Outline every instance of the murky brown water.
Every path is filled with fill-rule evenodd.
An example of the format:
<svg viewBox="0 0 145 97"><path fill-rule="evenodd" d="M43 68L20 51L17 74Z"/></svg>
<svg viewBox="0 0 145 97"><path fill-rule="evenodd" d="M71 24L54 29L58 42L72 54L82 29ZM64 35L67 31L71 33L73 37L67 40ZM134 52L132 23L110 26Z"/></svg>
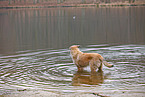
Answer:
<svg viewBox="0 0 145 97"><path fill-rule="evenodd" d="M103 94L109 96L113 96L117 95L124 94L136 93L137 95L141 94L145 94L145 27L144 29L145 21L144 17L145 15L145 7L128 7L126 8L123 7L119 8L63 8L41 9L26 9L4 10L0 10L0 78L0 95L12 92L19 89L34 90L41 90L59 93L91 93L95 92ZM85 68L85 71L81 73L77 72L77 67L73 64L69 54L69 46L73 44L79 44L83 46L80 49L84 52L93 52L101 54L107 61L115 65L115 67L111 68L103 67L103 72L98 72L95 74L91 74L89 68Z"/></svg>

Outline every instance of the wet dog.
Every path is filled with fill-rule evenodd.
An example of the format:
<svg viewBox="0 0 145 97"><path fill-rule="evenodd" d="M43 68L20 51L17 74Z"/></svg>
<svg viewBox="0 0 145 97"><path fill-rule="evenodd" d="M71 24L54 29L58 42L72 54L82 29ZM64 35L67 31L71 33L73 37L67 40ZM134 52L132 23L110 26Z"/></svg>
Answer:
<svg viewBox="0 0 145 97"><path fill-rule="evenodd" d="M96 53L84 53L79 50L79 45L74 45L70 47L70 53L74 64L77 66L78 70L78 71L82 71L85 66L86 68L89 64L91 71L92 72L96 72L97 67L99 70L102 70L103 64L108 67L113 67L113 65L108 63L105 61L104 60L104 59L100 54Z"/></svg>

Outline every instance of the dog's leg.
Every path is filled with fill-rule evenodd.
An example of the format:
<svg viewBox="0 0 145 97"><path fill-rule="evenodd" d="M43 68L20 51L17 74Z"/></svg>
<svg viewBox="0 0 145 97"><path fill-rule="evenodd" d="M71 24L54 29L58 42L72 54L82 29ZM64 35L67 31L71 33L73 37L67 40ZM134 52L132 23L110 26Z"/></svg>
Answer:
<svg viewBox="0 0 145 97"><path fill-rule="evenodd" d="M104 64L100 63L100 67L98 68L100 72L101 70L102 72L103 65Z"/></svg>
<svg viewBox="0 0 145 97"><path fill-rule="evenodd" d="M96 70L98 68L100 71L102 71L102 66L103 66L102 63L98 60L98 61L92 61L92 63L90 64L91 67L91 71L93 71L93 72L96 71ZM91 64L93 64L91 65Z"/></svg>
<svg viewBox="0 0 145 97"><path fill-rule="evenodd" d="M78 71L83 71L83 67L81 67L77 65Z"/></svg>
<svg viewBox="0 0 145 97"><path fill-rule="evenodd" d="M94 64L94 60L91 60L89 63L91 71L92 72L96 72L96 70L98 67Z"/></svg>

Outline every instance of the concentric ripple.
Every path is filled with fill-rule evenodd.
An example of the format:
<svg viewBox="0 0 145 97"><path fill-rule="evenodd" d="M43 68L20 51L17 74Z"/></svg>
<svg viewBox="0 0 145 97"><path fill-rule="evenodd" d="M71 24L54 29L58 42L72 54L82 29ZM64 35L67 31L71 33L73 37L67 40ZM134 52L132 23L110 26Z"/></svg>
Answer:
<svg viewBox="0 0 145 97"><path fill-rule="evenodd" d="M91 74L89 68L86 68L84 72L81 73L77 72L77 67L73 64L69 54L69 49L47 50L28 51L18 52L13 55L1 56L0 59L0 91L5 91L21 89L33 89L49 91L66 93L87 92L99 91L100 92L105 90L110 91L110 90L114 91L119 90L126 90L135 92L139 91L144 93L143 89L145 85L145 46L143 45L122 45L118 46L98 45L90 45L80 49L84 52L92 52L99 53L109 62L116 65L112 68L103 67L103 72L98 72L95 74Z"/></svg>
<svg viewBox="0 0 145 97"><path fill-rule="evenodd" d="M64 49L62 50L52 50L40 51L42 50L36 51L31 51L23 53L19 53L15 55L7 56L2 56L0 60L1 64L0 63L1 68L0 75L1 73L1 78L0 80L1 84L5 87L6 83L8 85L10 89L14 87L19 88L30 88L35 89L39 88L40 89L44 89L45 85L46 85L47 88L51 87L57 87L64 86L67 84L71 83L71 80L76 69L72 63L70 58L68 50Z"/></svg>

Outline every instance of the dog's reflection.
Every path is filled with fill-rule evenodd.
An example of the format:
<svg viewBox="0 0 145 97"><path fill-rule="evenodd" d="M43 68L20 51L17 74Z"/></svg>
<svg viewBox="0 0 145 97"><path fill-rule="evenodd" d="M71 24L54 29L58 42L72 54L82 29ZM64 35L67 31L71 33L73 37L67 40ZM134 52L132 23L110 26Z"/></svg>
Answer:
<svg viewBox="0 0 145 97"><path fill-rule="evenodd" d="M91 73L92 72L83 71L79 72L79 71L75 74L74 75L74 76L72 80L72 85L75 86L85 85L83 84L88 85L98 85L103 83L105 78L107 77L105 75L104 77L103 71L99 71Z"/></svg>

